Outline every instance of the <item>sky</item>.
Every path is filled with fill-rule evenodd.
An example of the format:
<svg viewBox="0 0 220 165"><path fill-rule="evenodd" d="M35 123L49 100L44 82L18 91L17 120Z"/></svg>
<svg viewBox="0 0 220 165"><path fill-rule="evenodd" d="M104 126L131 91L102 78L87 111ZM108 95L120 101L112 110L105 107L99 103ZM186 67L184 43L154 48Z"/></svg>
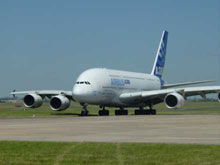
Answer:
<svg viewBox="0 0 220 165"><path fill-rule="evenodd" d="M163 77L168 83L177 83L187 81L195 81L211 79L218 80L216 83L206 85L219 85L220 73L220 2L216 0L209 1L205 0L196 1L156 0L113 0L109 1L103 0L73 0L58 1L56 0L40 0L36 1L24 0L4 0L0 2L0 76L0 97L9 96L12 89L21 90L31 90L44 89L59 90L71 90L76 80L80 73L87 69L97 67L125 70L150 74L163 29L169 32L167 51L166 64Z"/></svg>

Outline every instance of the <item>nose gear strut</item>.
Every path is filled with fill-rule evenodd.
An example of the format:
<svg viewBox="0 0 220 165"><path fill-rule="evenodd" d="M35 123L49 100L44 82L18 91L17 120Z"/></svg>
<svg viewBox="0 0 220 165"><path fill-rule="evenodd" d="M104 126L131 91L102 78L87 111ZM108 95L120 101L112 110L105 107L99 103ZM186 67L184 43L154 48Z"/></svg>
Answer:
<svg viewBox="0 0 220 165"><path fill-rule="evenodd" d="M88 104L86 103L84 103L83 106L83 110L81 112L81 116L88 116L89 115L89 111L87 109Z"/></svg>

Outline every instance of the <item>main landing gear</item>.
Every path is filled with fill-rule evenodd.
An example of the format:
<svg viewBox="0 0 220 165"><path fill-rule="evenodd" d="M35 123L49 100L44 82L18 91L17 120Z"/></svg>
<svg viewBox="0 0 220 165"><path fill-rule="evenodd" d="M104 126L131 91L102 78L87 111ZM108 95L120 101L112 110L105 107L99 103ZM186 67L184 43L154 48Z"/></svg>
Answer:
<svg viewBox="0 0 220 165"><path fill-rule="evenodd" d="M144 110L143 107L139 107L141 108L135 110L134 113L135 111L135 115L156 115L156 110L151 108L153 107L153 106L151 102L149 104L149 109L148 110Z"/></svg>
<svg viewBox="0 0 220 165"><path fill-rule="evenodd" d="M156 110L154 109L152 109L152 104L151 106L150 104L149 109L145 110L147 109L143 109L143 107L138 108L140 109L135 109L134 112L135 115L156 115ZM128 110L126 110L121 107L119 108L121 109L115 110L115 114L116 116L123 115L128 115ZM98 112L99 114L99 116L109 116L109 110L105 110L105 107L104 106L100 106L100 108L103 108ZM81 112L81 116L87 116L89 115L89 111L87 109L88 104L84 103L85 104L80 104L83 106L83 110Z"/></svg>
<svg viewBox="0 0 220 165"><path fill-rule="evenodd" d="M120 108L120 110L115 110L115 115L128 115L128 110L124 110L123 108Z"/></svg>
<svg viewBox="0 0 220 165"><path fill-rule="evenodd" d="M99 116L109 116L109 110L105 110L105 107L103 106L101 106L99 107L103 109L101 110L99 110ZM115 110L115 115L128 115L128 110L124 110L123 108L118 109L120 110Z"/></svg>
<svg viewBox="0 0 220 165"><path fill-rule="evenodd" d="M134 113L135 112L134 114L137 115L156 115L156 110L154 109L150 109L146 110L142 108L138 109L135 109Z"/></svg>
<svg viewBox="0 0 220 165"><path fill-rule="evenodd" d="M100 112L98 112L100 117L101 116L109 116L109 110L105 110L105 109L104 105L103 107L99 107L103 109L98 111Z"/></svg>

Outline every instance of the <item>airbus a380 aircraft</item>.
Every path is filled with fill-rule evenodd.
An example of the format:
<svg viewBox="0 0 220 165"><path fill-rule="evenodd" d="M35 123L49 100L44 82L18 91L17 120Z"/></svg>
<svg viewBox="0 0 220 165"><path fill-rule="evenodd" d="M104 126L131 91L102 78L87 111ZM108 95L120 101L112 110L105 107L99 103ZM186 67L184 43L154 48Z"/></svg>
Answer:
<svg viewBox="0 0 220 165"><path fill-rule="evenodd" d="M12 92L13 95L20 94L25 94L23 101L25 106L29 108L36 108L41 106L44 98L47 97L50 99L50 108L55 111L61 111L67 109L70 105L71 100L79 102L83 107L81 115L88 115L87 106L89 104L98 105L102 108L99 112L99 116L109 115L109 111L104 109L107 107L117 107L120 109L115 111L115 115L127 115L128 111L123 108L130 107L135 107L140 108L135 110L135 114L156 114L156 110L152 109L153 105L164 102L167 108L178 108L184 105L184 103L187 97L192 96L199 95L205 98L206 94L214 93L218 93L218 100L220 100L220 86L191 87L183 88L173 88L179 86L203 83L211 81L201 81L184 83L174 84L165 84L162 76L165 63L166 52L168 36L168 31L163 31L156 57L151 74L138 73L100 68L89 69L83 72L78 78L74 86L72 91L43 90ZM143 110L146 105L150 109Z"/></svg>

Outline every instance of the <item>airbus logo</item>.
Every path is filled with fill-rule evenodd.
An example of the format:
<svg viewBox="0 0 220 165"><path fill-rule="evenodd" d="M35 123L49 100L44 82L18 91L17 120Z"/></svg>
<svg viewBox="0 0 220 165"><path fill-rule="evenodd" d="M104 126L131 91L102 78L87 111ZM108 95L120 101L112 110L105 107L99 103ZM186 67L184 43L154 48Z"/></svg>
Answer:
<svg viewBox="0 0 220 165"><path fill-rule="evenodd" d="M126 84L130 84L130 80L125 79L127 80L121 79L112 78L111 81L111 85L116 86L125 86Z"/></svg>

